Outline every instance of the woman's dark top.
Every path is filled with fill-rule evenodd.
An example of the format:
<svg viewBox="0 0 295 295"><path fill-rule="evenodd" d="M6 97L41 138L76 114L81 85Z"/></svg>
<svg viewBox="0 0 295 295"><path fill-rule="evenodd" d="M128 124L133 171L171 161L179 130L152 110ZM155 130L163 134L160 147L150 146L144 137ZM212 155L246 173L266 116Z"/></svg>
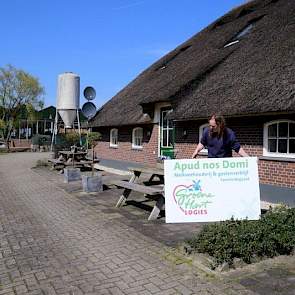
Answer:
<svg viewBox="0 0 295 295"><path fill-rule="evenodd" d="M201 142L208 150L208 158L215 158L232 157L232 150L233 150L238 153L240 149L240 144L236 139L235 133L229 128L225 128L223 136L220 138L213 134L211 137L210 133L210 129L209 128L205 128L205 129L202 136Z"/></svg>

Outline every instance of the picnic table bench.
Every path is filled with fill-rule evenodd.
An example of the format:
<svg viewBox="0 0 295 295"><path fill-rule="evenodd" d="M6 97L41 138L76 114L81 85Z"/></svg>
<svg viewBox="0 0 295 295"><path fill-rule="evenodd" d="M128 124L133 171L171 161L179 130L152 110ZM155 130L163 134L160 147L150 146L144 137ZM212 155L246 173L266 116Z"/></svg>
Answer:
<svg viewBox="0 0 295 295"><path fill-rule="evenodd" d="M148 186L135 183L128 182L128 181L115 180L111 183L117 186L131 190L137 191L148 195L156 195L160 194L164 192L164 186L157 185L155 186ZM117 206L119 202L118 202L116 206L116 207L120 207L121 206Z"/></svg>
<svg viewBox="0 0 295 295"><path fill-rule="evenodd" d="M65 167L65 163L62 159L58 158L56 159L48 159L48 162L52 163L52 167L54 170L57 166L61 166L59 167L63 168Z"/></svg>
<svg viewBox="0 0 295 295"><path fill-rule="evenodd" d="M48 159L48 161L52 163L53 168L57 168L58 167L62 169L66 167L67 166L81 167L86 167L91 168L92 163L97 163L101 160L97 159L92 160L91 158L87 156L87 152L80 151L76 152L68 151L60 151L59 154L60 154L59 158L55 159Z"/></svg>
<svg viewBox="0 0 295 295"><path fill-rule="evenodd" d="M115 180L112 183L117 186L124 188L123 194L120 196L118 201L116 205L117 208L122 207L125 203L131 192L134 191L142 193L148 196L156 197L157 199L156 203L151 212L147 220L153 220L157 218L161 210L164 206L165 201L164 194L164 170L156 168L144 167L130 167L129 170L134 172L133 173L129 181L125 181ZM142 184L135 183L139 177L142 173L151 174L149 181ZM162 185L151 185L154 177L157 177L162 181Z"/></svg>

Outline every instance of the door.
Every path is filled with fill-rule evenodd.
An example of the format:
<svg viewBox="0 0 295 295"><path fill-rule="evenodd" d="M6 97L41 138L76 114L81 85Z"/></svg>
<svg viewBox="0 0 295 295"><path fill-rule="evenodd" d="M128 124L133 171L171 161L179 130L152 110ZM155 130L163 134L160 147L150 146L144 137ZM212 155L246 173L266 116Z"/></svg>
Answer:
<svg viewBox="0 0 295 295"><path fill-rule="evenodd" d="M171 107L164 107L166 108L161 108L160 115L161 113L160 122L160 156L164 156L168 157L172 159L174 158L174 131L173 124L172 120L168 119L167 118L167 114L171 111Z"/></svg>

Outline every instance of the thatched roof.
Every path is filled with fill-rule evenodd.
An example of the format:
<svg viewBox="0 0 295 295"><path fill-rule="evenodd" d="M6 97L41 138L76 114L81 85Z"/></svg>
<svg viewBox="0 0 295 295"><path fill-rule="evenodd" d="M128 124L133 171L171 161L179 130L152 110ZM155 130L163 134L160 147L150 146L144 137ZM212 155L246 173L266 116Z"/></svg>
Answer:
<svg viewBox="0 0 295 295"><path fill-rule="evenodd" d="M103 106L91 122L91 126L114 126L138 123L144 123L143 109L151 108L157 102L171 101L174 111L171 116L177 120L182 120L203 118L215 111L219 111L227 116L280 112L295 112L295 85L294 81L295 67L295 0L256 0L234 9L213 23L152 65ZM241 37L236 36L240 33L245 35Z"/></svg>

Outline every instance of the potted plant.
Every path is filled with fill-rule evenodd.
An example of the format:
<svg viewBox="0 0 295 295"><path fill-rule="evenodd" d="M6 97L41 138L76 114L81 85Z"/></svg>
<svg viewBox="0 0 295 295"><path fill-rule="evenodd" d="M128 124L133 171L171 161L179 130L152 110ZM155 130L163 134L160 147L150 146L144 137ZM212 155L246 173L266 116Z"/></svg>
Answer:
<svg viewBox="0 0 295 295"><path fill-rule="evenodd" d="M102 191L102 177L101 173L97 172L95 174L94 169L94 164L95 160L94 151L94 147L97 141L101 139L101 134L98 132L89 132L87 135L87 147L91 147L91 160L92 158L91 170L92 170L90 174L82 175L82 181L83 191L86 192L95 192Z"/></svg>
<svg viewBox="0 0 295 295"><path fill-rule="evenodd" d="M72 166L70 167L64 168L64 178L67 183L72 181L76 181L81 179L81 173L79 168L75 167L75 161L73 156L72 161ZM64 138L66 142L66 144L70 146L72 152L75 152L76 146L79 142L80 136L78 133L72 132L64 135Z"/></svg>

